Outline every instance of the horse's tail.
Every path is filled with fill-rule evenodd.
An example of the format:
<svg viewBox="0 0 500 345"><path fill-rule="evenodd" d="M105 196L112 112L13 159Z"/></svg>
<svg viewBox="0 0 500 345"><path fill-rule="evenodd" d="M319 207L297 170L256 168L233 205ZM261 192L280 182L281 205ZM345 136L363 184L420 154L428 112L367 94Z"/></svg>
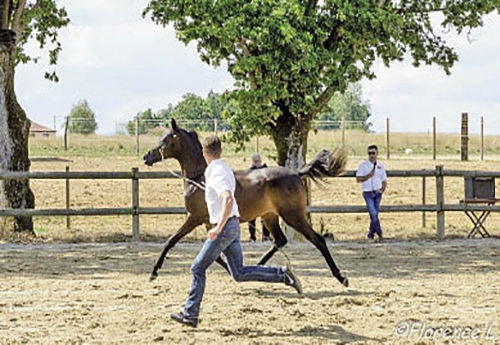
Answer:
<svg viewBox="0 0 500 345"><path fill-rule="evenodd" d="M344 172L347 162L347 155L346 150L340 149L332 153L331 151L325 150L320 151L317 156L304 167L298 171L299 175L302 177L309 177L315 182L325 182L325 177L333 177L338 176Z"/></svg>

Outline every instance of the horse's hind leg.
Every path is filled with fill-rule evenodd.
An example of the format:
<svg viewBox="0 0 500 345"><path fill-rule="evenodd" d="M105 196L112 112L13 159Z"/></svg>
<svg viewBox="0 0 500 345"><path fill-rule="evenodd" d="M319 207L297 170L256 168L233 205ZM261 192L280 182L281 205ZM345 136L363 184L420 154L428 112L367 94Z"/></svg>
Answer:
<svg viewBox="0 0 500 345"><path fill-rule="evenodd" d="M284 220L287 224L295 229L302 234L321 252L325 259L333 275L338 279L340 283L347 287L348 285L348 279L342 276L329 251L325 239L321 235L314 231L311 225L308 223L305 215L296 214L292 212L281 215Z"/></svg>
<svg viewBox="0 0 500 345"><path fill-rule="evenodd" d="M268 228L271 233L274 240L274 244L261 258L256 265L265 265L273 256L278 250L280 248L286 245L287 239L279 225L279 217L274 214L265 214L262 218L266 227Z"/></svg>
<svg viewBox="0 0 500 345"><path fill-rule="evenodd" d="M196 218L189 214L186 220L182 226L172 235L168 238L166 242L162 252L156 263L150 276L150 282L156 279L158 275L158 271L162 266L164 262L166 256L169 250L174 247L176 243L193 230L198 226L203 223L203 219L196 217Z"/></svg>

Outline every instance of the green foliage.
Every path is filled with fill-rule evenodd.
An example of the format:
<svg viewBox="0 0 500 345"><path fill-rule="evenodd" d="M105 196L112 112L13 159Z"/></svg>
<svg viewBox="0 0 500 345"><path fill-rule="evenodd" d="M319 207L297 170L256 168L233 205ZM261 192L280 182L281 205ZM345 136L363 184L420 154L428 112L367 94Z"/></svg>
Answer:
<svg viewBox="0 0 500 345"><path fill-rule="evenodd" d="M363 129L368 131L372 124L368 120L371 114L370 111L370 104L366 101L363 100L362 89L361 84L357 83L349 86L344 93L336 92L322 111L317 116L317 120L324 121L332 121L341 122L343 113L345 117L346 128L352 128ZM363 126L358 126L360 122Z"/></svg>
<svg viewBox="0 0 500 345"><path fill-rule="evenodd" d="M148 108L146 111L140 112L135 116L133 120L129 121L127 125L127 130L129 134L134 134L136 131L136 120L138 125L138 134L144 134L148 133L149 129L160 126L164 123L163 119L153 112L151 108Z"/></svg>
<svg viewBox="0 0 500 345"><path fill-rule="evenodd" d="M29 40L37 40L40 49L48 49L49 65L54 66L57 64L59 54L62 49L61 45L58 39L58 31L69 24L70 20L64 7L60 7L56 0L47 0L27 1L24 8L19 7L20 0L12 0L11 18L9 28L17 33L16 47L15 64L32 62L37 63L40 57L33 57L26 54L24 47ZM45 78L56 82L59 80L54 68L51 72L45 72ZM15 18L16 14L21 14L19 22L16 22ZM0 3L6 4L10 1L4 0L0 0Z"/></svg>
<svg viewBox="0 0 500 345"><path fill-rule="evenodd" d="M483 16L500 8L499 0L468 1L450 0L395 1L379 0L328 0L322 1L282 0L228 1L201 1L151 0L144 12L160 25L174 27L179 40L186 44L196 41L201 60L215 67L226 62L231 75L236 79L233 91L227 93L230 106L225 113L233 128L232 139L240 143L256 134L269 134L276 139L302 126L309 128L310 123L327 104L335 92L344 92L349 85L365 78L375 78L373 67L376 60L381 60L386 65L410 56L414 65L429 64L440 66L448 75L458 58L454 49L448 45L437 29L438 25L462 33L483 25ZM432 15L438 11L442 16Z"/></svg>
<svg viewBox="0 0 500 345"><path fill-rule="evenodd" d="M139 134L145 134L151 129L166 124L172 118L179 120L179 123L185 128L203 131L213 131L213 120L221 120L221 115L227 105L224 98L220 95L211 91L206 98L190 93L183 95L182 100L175 106L169 104L167 108L159 110L155 113L150 109L136 115L133 120L129 121L127 127L129 134L135 133L135 119L139 116Z"/></svg>
<svg viewBox="0 0 500 345"><path fill-rule="evenodd" d="M69 115L69 132L73 133L88 134L92 134L96 131L98 126L96 121L94 112L91 109L87 101L88 100L81 100L75 105L74 105Z"/></svg>

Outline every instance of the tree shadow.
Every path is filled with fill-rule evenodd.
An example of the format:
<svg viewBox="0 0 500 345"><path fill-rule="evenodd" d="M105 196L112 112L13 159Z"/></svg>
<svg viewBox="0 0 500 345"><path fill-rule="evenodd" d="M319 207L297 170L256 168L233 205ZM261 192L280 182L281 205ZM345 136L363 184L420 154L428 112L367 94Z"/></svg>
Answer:
<svg viewBox="0 0 500 345"><path fill-rule="evenodd" d="M383 343L385 340L374 339L347 331L339 325L317 326L312 326L308 325L292 331L271 331L257 330L246 327L244 327L233 329L219 329L218 331L222 336L233 337L231 336L242 337L257 338L266 337L270 337L277 340L279 342L278 338L297 337L309 338L310 337L321 338L327 341L332 341L344 343L359 342L376 342ZM287 341L283 339L282 341Z"/></svg>

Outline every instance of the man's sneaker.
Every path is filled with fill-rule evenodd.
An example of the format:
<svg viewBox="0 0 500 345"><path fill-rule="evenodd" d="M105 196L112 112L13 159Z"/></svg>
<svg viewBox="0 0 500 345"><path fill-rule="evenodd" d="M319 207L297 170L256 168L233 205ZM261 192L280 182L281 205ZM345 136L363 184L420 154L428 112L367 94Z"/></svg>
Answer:
<svg viewBox="0 0 500 345"><path fill-rule="evenodd" d="M289 265L287 265L284 274L285 272L285 284L294 288L298 293L298 294L302 294L303 292L301 283L298 277Z"/></svg>
<svg viewBox="0 0 500 345"><path fill-rule="evenodd" d="M196 328L198 324L198 318L189 318L185 316L183 312L179 312L181 313L175 313L171 314L171 318L176 321L182 324L190 326L194 328Z"/></svg>

